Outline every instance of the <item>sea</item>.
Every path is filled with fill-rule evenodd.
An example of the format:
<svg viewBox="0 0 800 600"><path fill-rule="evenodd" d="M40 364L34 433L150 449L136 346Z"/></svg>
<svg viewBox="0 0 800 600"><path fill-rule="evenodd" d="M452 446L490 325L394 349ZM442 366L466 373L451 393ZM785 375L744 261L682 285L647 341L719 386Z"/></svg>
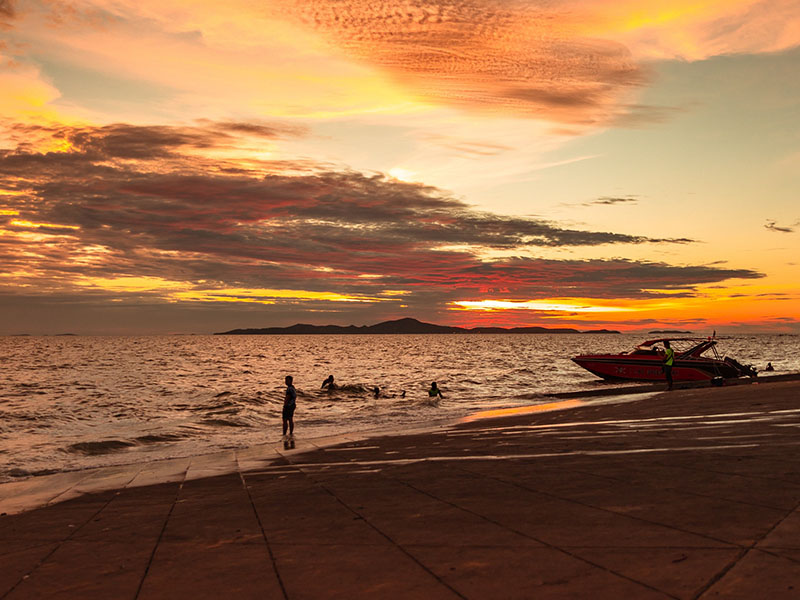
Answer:
<svg viewBox="0 0 800 600"><path fill-rule="evenodd" d="M569 360L576 354L630 350L648 336L639 334L431 334L427 335L229 335L0 337L0 482L65 471L202 454L280 440L284 377L292 374L298 392L295 437L307 439L339 434L394 431L452 422L478 411L551 402L548 393L618 387L597 378ZM800 335L750 335L719 341L720 352L761 370L771 361L776 374L800 371ZM321 389L322 381L332 373L339 387L332 392ZM445 398L432 400L426 392L435 380Z"/></svg>

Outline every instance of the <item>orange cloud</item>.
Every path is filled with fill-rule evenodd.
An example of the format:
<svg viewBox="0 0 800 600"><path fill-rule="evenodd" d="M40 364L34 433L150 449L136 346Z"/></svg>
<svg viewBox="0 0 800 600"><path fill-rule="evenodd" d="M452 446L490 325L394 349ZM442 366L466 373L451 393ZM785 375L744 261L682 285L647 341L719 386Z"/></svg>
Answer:
<svg viewBox="0 0 800 600"><path fill-rule="evenodd" d="M397 1L377 3L366 0L335 2L328 0L280 0L273 5L277 13L290 15L327 38L336 46L363 63L377 66L416 96L427 102L468 108L473 110L510 112L520 115L584 124L605 120L614 115L627 90L642 83L645 77L626 48L614 40L575 36L567 12L523 3L494 0L472 0L458 3Z"/></svg>
<svg viewBox="0 0 800 600"><path fill-rule="evenodd" d="M587 8L590 18L581 29L586 33L614 37L627 45L637 57L643 58L699 60L723 54L776 52L800 45L800 5L794 0L677 0L668 3L633 0L623 0L622 2L606 3L587 2L582 4Z"/></svg>
<svg viewBox="0 0 800 600"><path fill-rule="evenodd" d="M17 119L30 121L55 116L55 112L47 106L60 96L60 92L51 84L45 81L41 76L39 69L31 65L18 63L11 59L0 54L0 88L2 92L0 96L0 115Z"/></svg>
<svg viewBox="0 0 800 600"><path fill-rule="evenodd" d="M678 0L674 2L577 0L555 3L536 3L502 0L466 0L457 3L434 0L372 2L368 0L273 0L262 3L234 0L223 5L182 0L88 0L79 4L52 0L43 5L26 5L26 11L6 11L5 19L22 45L35 46L39 55L53 57L85 71L138 83L139 91L114 101L133 110L221 117L234 106L242 113L320 117L418 110L434 105L569 123L573 128L611 122L634 110L637 120L663 119L663 109L636 106L631 96L649 78L640 61L652 58L700 59L721 54L778 51L800 44L800 5L794 0ZM0 74L0 84L6 92L0 102L5 115L18 115L27 108L51 105L60 92L39 75L32 61L14 75Z"/></svg>
<svg viewBox="0 0 800 600"><path fill-rule="evenodd" d="M630 91L648 79L638 60L645 58L682 58L697 59L737 52L768 52L790 48L800 43L800 4L793 0L679 0L669 3L635 0L611 3L598 0L577 0L548 5L502 0L465 0L454 4L438 0L374 2L370 0L275 0L276 15L288 15L329 39L332 44L363 63L377 66L417 96L428 102L486 111L494 110L581 125L607 122L629 111Z"/></svg>

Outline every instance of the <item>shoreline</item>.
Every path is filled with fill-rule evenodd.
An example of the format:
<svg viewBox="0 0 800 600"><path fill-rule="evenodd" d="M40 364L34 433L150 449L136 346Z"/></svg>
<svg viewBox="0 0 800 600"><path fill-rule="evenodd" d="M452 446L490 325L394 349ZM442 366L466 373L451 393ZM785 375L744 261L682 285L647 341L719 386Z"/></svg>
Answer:
<svg viewBox="0 0 800 600"><path fill-rule="evenodd" d="M84 495L130 487L138 487L174 481L183 470L188 474L192 462L204 465L197 476L193 472L189 478L203 477L206 473L223 474L235 472L240 468L237 462L229 460L231 456L263 454L263 460L276 460L280 456L274 450L284 442L282 438L255 445L177 457L133 461L124 464L60 471L0 483L0 515L11 515L48 506ZM555 401L543 403L477 411L456 419L444 419L424 424L415 424L401 430L394 427L369 429L310 437L298 437L295 441L301 440L301 447L293 449L293 453L325 448L348 442L361 442L378 437L398 437L431 433L454 428L463 423L496 419L510 419L557 411L643 400L666 392L660 383L544 394ZM744 378L727 382L725 387L800 381L800 373L790 373L756 378ZM685 382L676 384L675 391L684 390L711 389L707 382Z"/></svg>
<svg viewBox="0 0 800 600"><path fill-rule="evenodd" d="M231 455L264 454L263 460L273 460L280 457L272 450L285 442L282 438L244 447L183 456L131 462L122 464L60 471L0 483L0 516L16 514L48 506L84 495L119 489L120 484L123 488L138 487L174 481L184 469L188 471L192 462L204 464L200 475L190 474L189 479L204 476L209 472L224 474L238 471L238 464L230 460ZM496 413L496 409L473 413L456 419L444 419L424 424L419 423L400 430L395 427L359 430L349 433L341 433L311 437L300 436L294 439L302 445L292 451L299 452L325 448L348 442L361 442L377 437L397 437L430 433L451 428L470 420L494 418L498 415L480 416L484 413ZM498 410L509 413L504 418L527 414L569 409L585 405L565 401L541 404L517 406ZM638 393L612 395L630 395L638 398L653 395ZM138 477L140 473L147 473L145 478Z"/></svg>
<svg viewBox="0 0 800 600"><path fill-rule="evenodd" d="M759 385L693 388L647 396L633 402L568 403L574 408L461 422L446 428L348 440L324 447L299 438L294 450L274 444L210 456L140 466L140 471L106 473L107 492L86 493L92 481L75 482L68 498L38 509L0 517L1 595L8 599L36 597L114 597L161 598L179 593L211 598L227 593L244 598L339 598L343 597L464 598L570 598L588 595L599 598L792 598L800 567L800 440L800 380Z"/></svg>

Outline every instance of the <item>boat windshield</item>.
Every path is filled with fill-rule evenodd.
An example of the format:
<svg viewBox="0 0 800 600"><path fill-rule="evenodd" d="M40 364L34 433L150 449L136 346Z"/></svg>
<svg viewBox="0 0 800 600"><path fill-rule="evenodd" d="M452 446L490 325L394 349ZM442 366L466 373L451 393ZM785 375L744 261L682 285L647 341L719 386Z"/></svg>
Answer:
<svg viewBox="0 0 800 600"><path fill-rule="evenodd" d="M676 356L691 356L698 357L704 354L710 350L715 358L720 358L716 348L716 341L711 339L693 338L671 338L669 339L659 339L646 341L636 347L630 354L663 354L665 351L665 342L669 341L671 346L674 351Z"/></svg>

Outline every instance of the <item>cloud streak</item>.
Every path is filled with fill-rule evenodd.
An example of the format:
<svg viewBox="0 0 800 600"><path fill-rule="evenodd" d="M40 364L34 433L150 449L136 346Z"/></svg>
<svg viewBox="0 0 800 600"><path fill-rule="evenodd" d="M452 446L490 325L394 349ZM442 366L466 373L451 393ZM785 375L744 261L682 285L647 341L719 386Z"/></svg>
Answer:
<svg viewBox="0 0 800 600"><path fill-rule="evenodd" d="M777 225L774 220L768 220L764 226L767 230L775 232L784 233L791 233L795 232L794 227L782 226Z"/></svg>
<svg viewBox="0 0 800 600"><path fill-rule="evenodd" d="M13 0L0 0L0 29L10 26L10 22L12 21L15 16L15 8Z"/></svg>
<svg viewBox="0 0 800 600"><path fill-rule="evenodd" d="M634 204L638 203L638 198L634 197L612 197L604 196L582 204L585 206L605 206L627 204Z"/></svg>

